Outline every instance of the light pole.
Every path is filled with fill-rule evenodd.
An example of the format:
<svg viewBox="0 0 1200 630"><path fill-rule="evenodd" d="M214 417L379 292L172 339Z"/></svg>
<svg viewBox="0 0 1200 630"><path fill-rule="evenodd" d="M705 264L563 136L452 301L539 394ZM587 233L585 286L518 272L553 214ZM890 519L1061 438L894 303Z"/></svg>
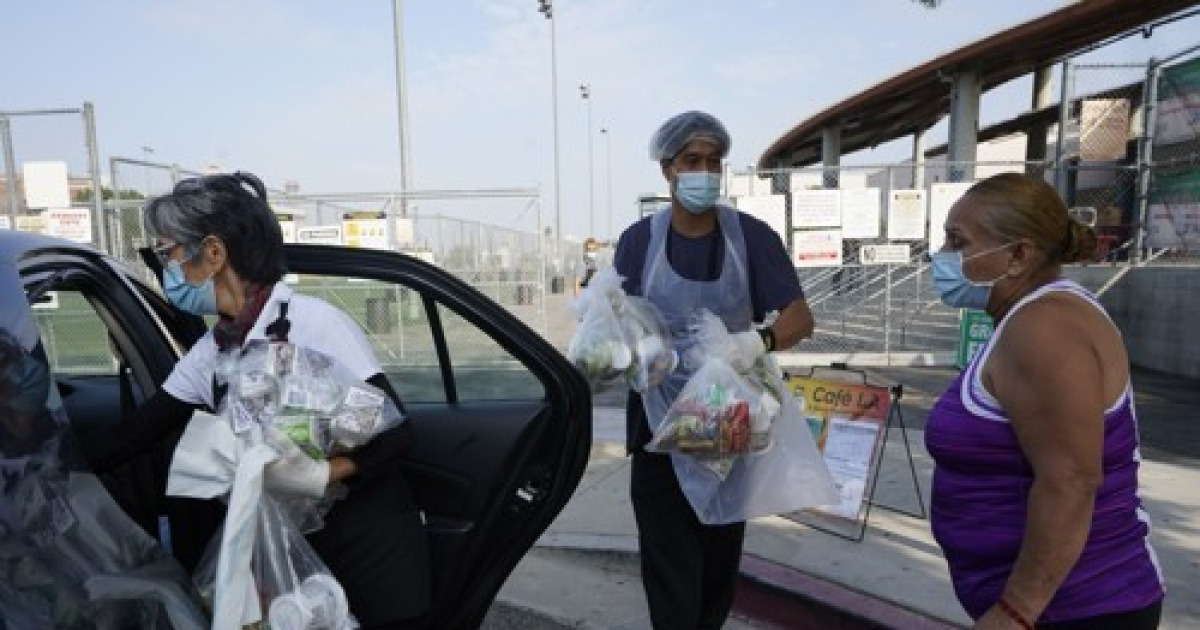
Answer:
<svg viewBox="0 0 1200 630"><path fill-rule="evenodd" d="M539 10L550 23L551 45L551 63L552 79L551 83L552 101L554 167L555 213L554 239L555 247L556 273L563 273L563 266L561 256L562 252L561 209L561 196L558 123L557 74L556 42L553 0L538 0Z"/></svg>
<svg viewBox="0 0 1200 630"><path fill-rule="evenodd" d="M587 128L588 150L588 167L589 221L589 237L595 237L594 182L594 157L592 123L592 101L590 91L590 85L584 84L579 86L581 97L587 104Z"/></svg>
<svg viewBox="0 0 1200 630"><path fill-rule="evenodd" d="M600 128L600 133L604 135L606 158L605 162L606 178L606 197L605 204L607 216L607 224L606 235L609 240L613 239L612 219L612 181L611 158L611 133L608 127Z"/></svg>
<svg viewBox="0 0 1200 630"><path fill-rule="evenodd" d="M393 0L394 34L394 51L396 62L396 84L398 107L398 123L399 145L401 164L401 217L407 217L408 213L407 202L411 177L411 159L408 135L408 116L403 33L403 0ZM394 231L392 226L388 226L388 233L392 235Z"/></svg>

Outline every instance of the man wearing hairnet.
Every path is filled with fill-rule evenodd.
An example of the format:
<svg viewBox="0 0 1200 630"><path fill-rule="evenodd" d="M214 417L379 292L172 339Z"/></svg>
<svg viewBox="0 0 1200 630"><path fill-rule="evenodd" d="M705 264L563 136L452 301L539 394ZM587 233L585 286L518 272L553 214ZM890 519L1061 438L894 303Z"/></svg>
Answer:
<svg viewBox="0 0 1200 630"><path fill-rule="evenodd" d="M790 347L812 334L814 323L793 266L780 237L765 222L719 203L724 158L730 150L731 139L720 121L706 113L691 110L668 119L650 139L650 157L657 162L670 188L671 205L637 222L622 232L613 262L628 294L645 296L663 312L681 358L695 342L689 332L689 319L702 307L720 316L737 341L739 362L748 365L763 353ZM627 449L632 458L631 496L638 528L643 583L655 629L720 628L731 610L746 524L706 525L698 518L690 499L697 487L713 482L684 461L687 457L647 452L643 449L692 372L685 366L641 395L631 391L627 408ZM770 326L756 327L772 312L779 313Z"/></svg>

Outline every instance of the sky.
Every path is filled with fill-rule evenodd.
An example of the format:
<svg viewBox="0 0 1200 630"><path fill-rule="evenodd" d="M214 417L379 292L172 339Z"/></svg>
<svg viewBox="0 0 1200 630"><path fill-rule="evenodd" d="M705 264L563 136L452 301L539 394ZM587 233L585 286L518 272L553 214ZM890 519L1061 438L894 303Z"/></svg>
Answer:
<svg viewBox="0 0 1200 630"><path fill-rule="evenodd" d="M551 28L533 0L403 0L411 189L538 188L544 225L555 223L553 86L557 84L561 221L565 236L615 236L636 218L636 195L666 190L660 170L648 157L648 140L661 122L690 108L708 111L722 120L734 139L728 162L737 171L755 163L767 146L797 123L893 75L941 54L1063 6L1062 0L946 0L934 11L909 0L848 0L838 3L795 0L554 0L556 82L552 71ZM107 177L110 156L202 169L209 166L257 173L274 189L295 181L302 193L400 190L400 157L392 0L104 0L4 0L0 105L2 111L51 110L94 104L102 169ZM66 160L73 175L86 173L83 126L75 115L41 115L13 118L15 161ZM1196 17L1091 53L1085 62L1139 63L1195 45ZM1010 118L1029 103L1029 80L1022 78L983 96L981 125ZM844 164L879 164L904 160L911 145L904 140L844 158ZM493 217L470 216L533 231L538 213ZM945 142L944 124L927 135L927 147ZM155 193L160 185L148 171L140 183ZM592 98L579 97L584 83Z"/></svg>

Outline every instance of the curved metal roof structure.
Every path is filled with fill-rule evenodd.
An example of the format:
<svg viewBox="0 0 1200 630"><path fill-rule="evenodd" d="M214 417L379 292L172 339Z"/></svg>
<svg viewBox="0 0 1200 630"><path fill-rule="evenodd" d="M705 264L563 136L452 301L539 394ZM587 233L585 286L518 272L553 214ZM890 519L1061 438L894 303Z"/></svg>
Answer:
<svg viewBox="0 0 1200 630"><path fill-rule="evenodd" d="M760 170L810 165L821 161L822 129L840 124L842 153L851 153L929 128L950 110L951 76L957 71L969 69L978 73L981 90L985 92L1010 80L1028 74L1073 52L1199 4L1196 0L1081 0L1053 12L999 32L936 58L886 80L823 111L799 124L774 142L761 156L757 165Z"/></svg>

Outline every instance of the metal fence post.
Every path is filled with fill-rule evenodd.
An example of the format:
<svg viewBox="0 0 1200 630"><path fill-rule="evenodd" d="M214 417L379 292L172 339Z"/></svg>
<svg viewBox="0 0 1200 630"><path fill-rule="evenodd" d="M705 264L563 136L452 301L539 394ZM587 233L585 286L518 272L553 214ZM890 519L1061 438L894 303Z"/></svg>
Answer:
<svg viewBox="0 0 1200 630"><path fill-rule="evenodd" d="M15 230L17 226L17 188L15 161L10 123L10 119L6 116L0 116L0 141L3 145L3 153L5 162L6 188L8 203L8 213L10 220L10 227Z"/></svg>
<svg viewBox="0 0 1200 630"><path fill-rule="evenodd" d="M891 335L892 291L892 263L885 264L885 285L884 308L884 348L885 360L887 365L892 365L891 348Z"/></svg>
<svg viewBox="0 0 1200 630"><path fill-rule="evenodd" d="M123 228L122 203L118 175L117 158L109 157L110 185L113 192L113 213L115 225L114 235L111 250L109 254L119 259L124 260L126 242Z"/></svg>
<svg viewBox="0 0 1200 630"><path fill-rule="evenodd" d="M1062 62L1061 73L1060 97L1055 161L1057 166L1055 186L1062 198L1067 199L1068 178L1065 152L1067 131L1070 115L1071 90L1073 79L1073 71L1072 62L1068 59Z"/></svg>
<svg viewBox="0 0 1200 630"><path fill-rule="evenodd" d="M1143 107L1141 140L1139 144L1138 166L1137 177L1138 196L1137 200L1138 214L1135 230L1134 250L1130 253L1135 265L1144 261L1144 247L1153 165L1153 146L1157 112L1158 86L1161 73L1161 66L1155 58L1150 58L1145 79L1147 83L1143 92Z"/></svg>
<svg viewBox="0 0 1200 630"><path fill-rule="evenodd" d="M82 116L84 120L90 177L92 184L93 208L97 223L99 249L111 254L104 212L100 174L100 162L97 141L94 108L92 102L83 102Z"/></svg>

